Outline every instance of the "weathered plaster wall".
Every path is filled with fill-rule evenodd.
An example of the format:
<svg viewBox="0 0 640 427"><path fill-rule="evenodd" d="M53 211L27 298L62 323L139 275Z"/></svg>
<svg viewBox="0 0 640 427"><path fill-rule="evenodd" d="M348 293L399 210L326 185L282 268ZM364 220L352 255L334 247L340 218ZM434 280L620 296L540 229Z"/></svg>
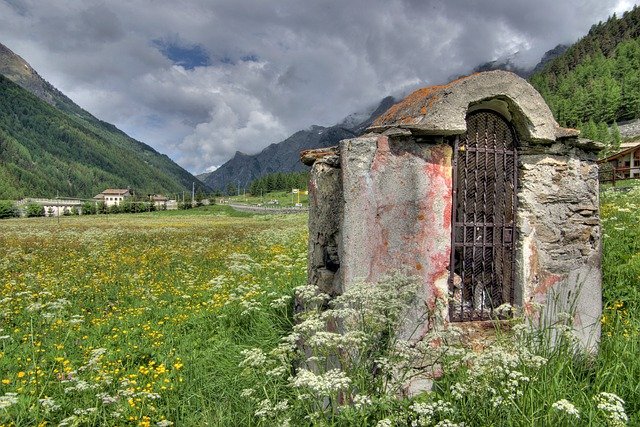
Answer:
<svg viewBox="0 0 640 427"><path fill-rule="evenodd" d="M599 218L598 170L594 155L557 143L546 154L520 155L520 162L518 224L519 237L517 290L521 290L515 302L523 304L525 310L535 310L535 303L545 304L543 322L548 325L562 320L558 313L575 313L573 321L576 332L584 346L593 349L599 339L600 329L599 320L602 308L601 293L601 244Z"/></svg>
<svg viewBox="0 0 640 427"><path fill-rule="evenodd" d="M416 338L425 331L426 307L433 308L434 297L446 297L450 251L452 186L451 175L452 148L441 140L420 143L412 138L391 139L383 135L372 134L340 142L344 205L341 242L341 281L345 287L358 281L376 282L393 272L400 271L408 275L420 277L423 285L418 299L404 326L401 339Z"/></svg>

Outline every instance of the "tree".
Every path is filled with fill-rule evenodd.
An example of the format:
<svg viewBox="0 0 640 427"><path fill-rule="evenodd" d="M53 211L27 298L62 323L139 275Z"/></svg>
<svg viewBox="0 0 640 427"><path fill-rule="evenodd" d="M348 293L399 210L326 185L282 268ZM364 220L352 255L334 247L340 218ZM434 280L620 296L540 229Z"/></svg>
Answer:
<svg viewBox="0 0 640 427"><path fill-rule="evenodd" d="M25 211L25 213L27 217L38 217L45 216L45 213L44 206L37 203L30 203L26 206Z"/></svg>
<svg viewBox="0 0 640 427"><path fill-rule="evenodd" d="M226 192L227 196L229 196L236 195L237 191L237 188L234 183L229 183L227 186Z"/></svg>
<svg viewBox="0 0 640 427"><path fill-rule="evenodd" d="M89 201L85 201L87 202L84 202L81 208L81 213L84 215L89 215L96 214L96 204Z"/></svg>
<svg viewBox="0 0 640 427"><path fill-rule="evenodd" d="M611 136L611 149L614 151L618 151L620 148L621 143L622 139L620 131L618 126L616 122L614 122L612 127L611 128L610 132Z"/></svg>
<svg viewBox="0 0 640 427"><path fill-rule="evenodd" d="M17 217L19 214L18 210L15 205L12 201L0 201L0 218L8 218Z"/></svg>

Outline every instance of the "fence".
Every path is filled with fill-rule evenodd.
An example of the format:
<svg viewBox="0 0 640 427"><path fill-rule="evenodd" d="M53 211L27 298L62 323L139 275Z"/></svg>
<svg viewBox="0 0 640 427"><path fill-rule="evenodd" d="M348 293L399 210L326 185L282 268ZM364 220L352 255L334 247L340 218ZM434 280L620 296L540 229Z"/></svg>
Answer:
<svg viewBox="0 0 640 427"><path fill-rule="evenodd" d="M640 179L640 167L603 168L602 165L599 174L599 183L611 183L614 188L617 182L624 181L632 179Z"/></svg>

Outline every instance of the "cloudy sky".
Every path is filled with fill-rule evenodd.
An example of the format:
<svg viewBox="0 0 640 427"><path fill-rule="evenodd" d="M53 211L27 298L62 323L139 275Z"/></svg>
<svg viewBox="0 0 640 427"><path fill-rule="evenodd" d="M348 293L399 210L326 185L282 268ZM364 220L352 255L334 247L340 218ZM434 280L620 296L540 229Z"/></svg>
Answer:
<svg viewBox="0 0 640 427"><path fill-rule="evenodd" d="M535 64L544 52L561 43L571 43L586 33L592 24L632 7L636 0L357 0L318 1L305 0L0 0L0 42L22 56L48 81L100 119L108 121L165 154L195 174L224 163L238 150L251 154L313 124L332 126L350 113L365 109L388 94L398 94L420 86L441 83L466 72L481 63L518 52L518 60L525 64Z"/></svg>

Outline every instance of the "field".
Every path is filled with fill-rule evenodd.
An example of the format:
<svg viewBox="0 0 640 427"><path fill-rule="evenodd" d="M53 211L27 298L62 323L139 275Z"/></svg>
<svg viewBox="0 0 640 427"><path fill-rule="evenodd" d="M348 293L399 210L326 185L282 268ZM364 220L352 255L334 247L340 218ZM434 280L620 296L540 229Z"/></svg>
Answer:
<svg viewBox="0 0 640 427"><path fill-rule="evenodd" d="M373 392L363 395L366 385L360 384L353 409L331 412L298 403L313 381L293 387L285 379L273 379L266 374L252 375L270 363L257 348L269 353L292 330L292 292L306 281L306 215L254 216L237 213L227 207L211 206L188 211L102 216L0 220L0 426L64 425L197 426L287 425L329 424L348 425L414 425L624 425L612 418L617 400L597 401L603 391L621 397L630 425L640 424L640 191L602 193L602 209L604 244L604 297L603 334L600 353L594 358L574 357L567 349L541 350L547 362L538 367L511 365L507 375L518 373L515 389L500 402L479 394L460 397L454 392L471 377L485 385L473 393L495 393L495 373L471 374L469 367L459 365L436 383L435 392L414 402L391 402ZM252 391L270 397L273 412L281 401L279 416L264 417L265 403L249 398ZM316 409L321 417L303 418Z"/></svg>
<svg viewBox="0 0 640 427"><path fill-rule="evenodd" d="M289 304L268 305L304 282L306 274L306 216L252 217L234 213L230 208L210 207L184 212L161 212L150 214L74 217L31 219L8 220L0 222L0 425L57 425L66 419L66 425L170 425L246 425L250 422L251 408L238 399L238 390L243 388L239 373L240 351L249 346L267 346L276 341L287 325ZM8 400L5 393L17 393L17 402L5 408Z"/></svg>

